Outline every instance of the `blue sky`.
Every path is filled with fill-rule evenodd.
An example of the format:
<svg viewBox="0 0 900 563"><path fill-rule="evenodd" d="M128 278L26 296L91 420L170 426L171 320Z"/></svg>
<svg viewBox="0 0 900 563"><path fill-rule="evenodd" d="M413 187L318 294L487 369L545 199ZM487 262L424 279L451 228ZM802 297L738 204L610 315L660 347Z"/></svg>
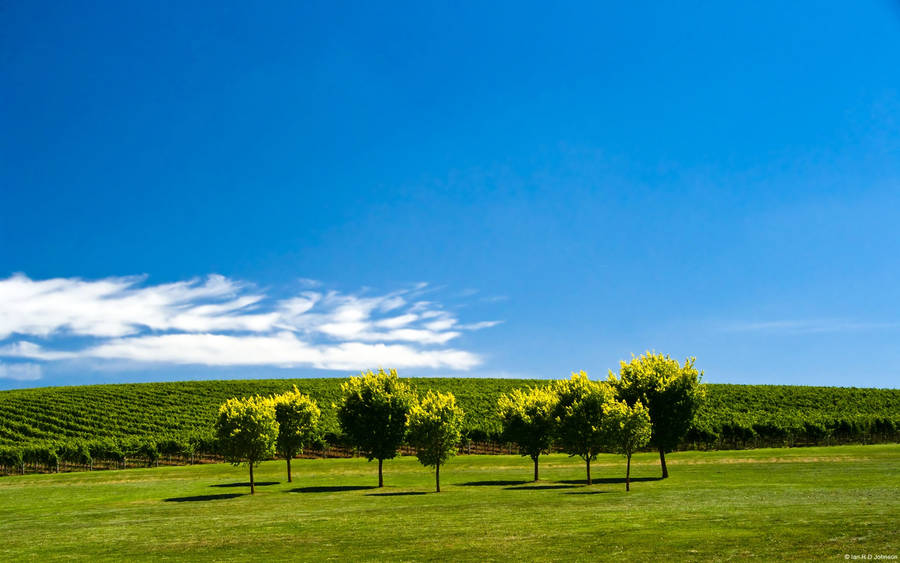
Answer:
<svg viewBox="0 0 900 563"><path fill-rule="evenodd" d="M896 387L900 373L900 6L876 2L795 4L645 3L407 5L269 3L244 9L215 3L165 6L5 4L0 22L0 387L228 377L341 376L365 367L397 365L403 375L562 377L577 369L601 378L621 360L648 349L696 359L709 382L812 384Z"/></svg>

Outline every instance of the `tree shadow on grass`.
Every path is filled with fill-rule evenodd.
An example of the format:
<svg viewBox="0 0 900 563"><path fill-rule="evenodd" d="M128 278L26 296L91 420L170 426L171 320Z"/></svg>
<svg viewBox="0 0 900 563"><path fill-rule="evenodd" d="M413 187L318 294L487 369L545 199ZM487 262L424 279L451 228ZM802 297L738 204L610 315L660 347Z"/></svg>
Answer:
<svg viewBox="0 0 900 563"><path fill-rule="evenodd" d="M226 494L202 495L183 497L177 497L164 499L164 502L195 502L230 499L246 495L242 493L228 493Z"/></svg>
<svg viewBox="0 0 900 563"><path fill-rule="evenodd" d="M592 484L625 484L626 480L623 476L622 478L592 478ZM636 478L632 478L629 480L633 483L639 482L658 481L662 480L662 477L640 477ZM575 484L586 484L586 480L582 479L580 480L561 480L556 482L560 483Z"/></svg>
<svg viewBox="0 0 900 563"><path fill-rule="evenodd" d="M485 481L475 481L455 484L455 486L507 486L522 485L528 482L523 480L489 480Z"/></svg>
<svg viewBox="0 0 900 563"><path fill-rule="evenodd" d="M520 486L505 487L504 491L505 490L550 490L565 489L574 488L578 485L568 484L562 484L560 485L542 485Z"/></svg>
<svg viewBox="0 0 900 563"><path fill-rule="evenodd" d="M362 490L367 490L377 488L374 486L311 486L309 487L303 487L292 489L286 492L295 493L323 493L338 492Z"/></svg>
<svg viewBox="0 0 900 563"><path fill-rule="evenodd" d="M250 482L243 482L241 483L234 483L214 484L209 486L214 487L221 488L240 487L245 487L250 488ZM276 485L280 482L255 482L255 486L265 486Z"/></svg>
<svg viewBox="0 0 900 563"><path fill-rule="evenodd" d="M377 496L381 497L400 496L411 496L424 495L428 493L418 491L414 491L412 492L396 492L374 493L367 493L366 496Z"/></svg>
<svg viewBox="0 0 900 563"><path fill-rule="evenodd" d="M609 493L609 491L569 491L562 494L577 495L592 495Z"/></svg>

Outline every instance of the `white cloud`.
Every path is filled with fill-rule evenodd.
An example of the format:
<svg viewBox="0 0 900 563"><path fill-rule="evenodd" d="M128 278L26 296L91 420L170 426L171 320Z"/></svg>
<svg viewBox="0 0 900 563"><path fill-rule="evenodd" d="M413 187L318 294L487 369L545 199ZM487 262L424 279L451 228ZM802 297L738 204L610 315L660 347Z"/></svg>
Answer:
<svg viewBox="0 0 900 563"><path fill-rule="evenodd" d="M457 322L456 319L446 315L442 315L436 318L438 319L424 324L427 329L435 331L447 330L451 328L458 323Z"/></svg>
<svg viewBox="0 0 900 563"><path fill-rule="evenodd" d="M41 360L56 360L73 359L77 357L76 353L61 351L47 350L43 347L28 341L18 341L2 347L0 347L0 357L27 358Z"/></svg>
<svg viewBox="0 0 900 563"><path fill-rule="evenodd" d="M375 322L375 327L393 329L407 325L418 320L419 316L415 314L406 314L387 318Z"/></svg>
<svg viewBox="0 0 900 563"><path fill-rule="evenodd" d="M272 314L255 314L246 312L264 297L259 295L236 296L245 287L219 275L210 275L203 281L198 279L138 288L144 277L122 277L93 281L59 278L35 282L20 273L0 282L0 340L14 334L48 336L59 333L100 337L118 337L137 333L144 329L192 331L233 330L261 331L270 329L279 316Z"/></svg>
<svg viewBox="0 0 900 563"><path fill-rule="evenodd" d="M790 334L804 334L850 332L889 329L900 328L900 323L866 322L859 322L836 319L819 319L817 320L782 320L743 322L731 323L723 326L722 329L727 332L760 332Z"/></svg>
<svg viewBox="0 0 900 563"><path fill-rule="evenodd" d="M301 287L310 288L315 288L320 287L323 285L321 281L309 278L298 278L297 282Z"/></svg>
<svg viewBox="0 0 900 563"><path fill-rule="evenodd" d="M41 379L42 375L42 368L40 365L31 363L0 363L0 379L7 379L17 381L35 381Z"/></svg>
<svg viewBox="0 0 900 563"><path fill-rule="evenodd" d="M503 321L496 320L492 321L484 321L468 324L462 325L458 325L460 329L473 331L475 330L479 330L496 326L502 323Z"/></svg>
<svg viewBox="0 0 900 563"><path fill-rule="evenodd" d="M444 347L464 332L495 326L500 321L486 321L464 324L434 301L409 301L426 290L424 284L381 295L365 292L356 295L309 290L277 300L250 290L251 286L218 275L167 284L145 285L145 277L119 277L90 281L70 277L35 281L20 273L0 282L0 356L45 361L62 361L82 358L171 364L307 366L324 369L360 369L373 366L442 368L464 370L480 364L480 357L464 350Z"/></svg>
<svg viewBox="0 0 900 563"><path fill-rule="evenodd" d="M21 342L16 350L0 349L0 355L43 360L78 358L113 360L127 360L150 363L191 364L215 366L270 365L285 367L311 367L321 369L362 369L380 366L400 368L445 368L465 370L480 364L481 360L477 355L457 349L422 349L400 344L349 342L335 344L315 345L305 342L289 331L272 335L174 334L139 336L113 339L101 344L81 350L76 354L50 352L30 342Z"/></svg>

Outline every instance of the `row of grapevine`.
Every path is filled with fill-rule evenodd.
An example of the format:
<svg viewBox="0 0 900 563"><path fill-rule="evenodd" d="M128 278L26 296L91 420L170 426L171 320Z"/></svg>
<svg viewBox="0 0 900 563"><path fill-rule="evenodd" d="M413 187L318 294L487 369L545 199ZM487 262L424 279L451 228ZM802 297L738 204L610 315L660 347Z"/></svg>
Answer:
<svg viewBox="0 0 900 563"><path fill-rule="evenodd" d="M32 443L22 446L0 446L0 473L14 474L30 472L55 472L73 470L113 469L158 465L161 460L168 463L186 464L205 459L218 457L218 443L211 435L191 435L182 437L111 439L80 440L76 439Z"/></svg>
<svg viewBox="0 0 900 563"><path fill-rule="evenodd" d="M320 379L204 381L41 388L0 392L0 448L50 447L65 444L116 442L124 452L132 442L161 442L169 438L184 441L193 436L212 436L217 406L230 397L279 394L296 386L323 406L322 426L327 442L340 445L342 440L332 404L339 402L341 378ZM785 386L706 384L706 397L682 448L731 448L896 441L900 432L900 390ZM479 443L500 441L501 426L495 410L499 396L516 388L545 384L544 380L480 379L452 378L419 379L407 379L420 391L452 392L467 414L465 436L469 441ZM210 447L203 454L214 454Z"/></svg>

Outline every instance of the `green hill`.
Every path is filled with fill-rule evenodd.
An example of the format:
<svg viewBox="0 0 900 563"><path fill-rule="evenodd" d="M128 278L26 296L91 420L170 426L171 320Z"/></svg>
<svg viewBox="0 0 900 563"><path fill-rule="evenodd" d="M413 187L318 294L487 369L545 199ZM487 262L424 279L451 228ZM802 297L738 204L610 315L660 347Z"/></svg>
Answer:
<svg viewBox="0 0 900 563"><path fill-rule="evenodd" d="M229 397L277 393L295 386L315 398L323 409L325 428L333 441L339 432L332 404L337 402L342 378L307 379L227 380L56 387L0 391L0 446L23 446L31 444L88 440L161 440L166 437L209 436L218 406ZM895 440L900 422L900 390L820 387L707 384L707 397L693 429L686 440L685 447L735 447ZM541 380L442 378L409 378L410 382L421 391L428 389L453 392L466 413L470 438L480 442L496 437L499 427L493 411L500 394L517 387L547 384Z"/></svg>

